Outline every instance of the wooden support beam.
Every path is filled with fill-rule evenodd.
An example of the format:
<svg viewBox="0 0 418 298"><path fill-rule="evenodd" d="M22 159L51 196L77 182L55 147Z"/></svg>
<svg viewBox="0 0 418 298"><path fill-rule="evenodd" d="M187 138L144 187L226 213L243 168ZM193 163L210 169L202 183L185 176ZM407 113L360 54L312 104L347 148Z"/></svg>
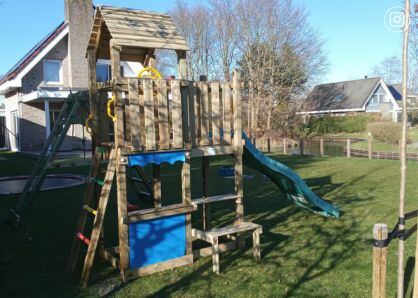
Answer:
<svg viewBox="0 0 418 298"><path fill-rule="evenodd" d="M160 169L161 169L160 165L153 164L153 191L154 205L156 208L161 207L161 173Z"/></svg>
<svg viewBox="0 0 418 298"><path fill-rule="evenodd" d="M90 109L90 111L92 118L91 136L92 140L92 152L94 152L96 147L97 147L99 142L101 142L99 135L100 130L99 125L100 123L99 104L97 88L96 67L96 55L94 49L90 49L87 53L88 62L89 84Z"/></svg>
<svg viewBox="0 0 418 298"><path fill-rule="evenodd" d="M204 198L209 196L209 170L210 158L209 156L206 156L202 157L202 197ZM211 228L211 215L210 204L204 203L203 204L203 230L207 230Z"/></svg>
<svg viewBox="0 0 418 298"><path fill-rule="evenodd" d="M320 138L320 156L323 157L324 155L324 139L322 138Z"/></svg>
<svg viewBox="0 0 418 298"><path fill-rule="evenodd" d="M372 138L373 140L371 132L368 132L368 158L371 159L373 158L372 143Z"/></svg>
<svg viewBox="0 0 418 298"><path fill-rule="evenodd" d="M113 93L115 97L115 111L116 121L114 122L116 158L116 172L117 194L118 218L118 224L120 256L120 271L123 282L126 280L126 273L129 269L129 243L128 226L123 223L123 218L127 218L127 198L126 175L126 169L124 164L122 161L122 148L124 147L123 108L122 91L120 86L116 84L113 84ZM121 50L119 46L115 44L114 40L110 39L110 46L111 61L112 77L114 81L121 77L120 68L120 54Z"/></svg>
<svg viewBox="0 0 418 298"><path fill-rule="evenodd" d="M182 79L187 79L187 52L185 51L181 51L177 50L176 53L177 53L178 67L178 79L184 80Z"/></svg>
<svg viewBox="0 0 418 298"><path fill-rule="evenodd" d="M236 201L236 213L235 222L245 221L244 220L243 189L243 183L242 178L243 172L242 155L243 151L242 140L242 117L241 94L241 83L240 85L241 78L239 72L235 70L233 78L233 97L234 119L234 138L235 172L235 192L238 197Z"/></svg>
<svg viewBox="0 0 418 298"><path fill-rule="evenodd" d="M191 167L190 162L191 162L190 158L190 154L187 154L186 159L182 166L182 172L181 170L182 179L182 198L183 204L190 206L195 206L192 205L191 194L191 179L190 175ZM186 254L192 254L192 236L191 232L192 228L192 223L191 214L187 212L186 217Z"/></svg>

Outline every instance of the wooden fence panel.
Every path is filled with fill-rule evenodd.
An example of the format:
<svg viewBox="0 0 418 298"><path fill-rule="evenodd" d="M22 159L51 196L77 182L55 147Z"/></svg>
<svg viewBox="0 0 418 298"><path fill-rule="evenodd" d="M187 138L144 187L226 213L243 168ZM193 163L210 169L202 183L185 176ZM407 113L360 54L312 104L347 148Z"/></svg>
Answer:
<svg viewBox="0 0 418 298"><path fill-rule="evenodd" d="M140 133L141 135L140 115L139 94L138 79L130 79L128 84L129 100L129 110L126 112L130 114L130 120L127 124L130 128L131 133L132 145L134 150L141 150L141 138Z"/></svg>
<svg viewBox="0 0 418 298"><path fill-rule="evenodd" d="M232 101L232 93L230 89L230 87L228 83L224 83L222 86L223 106L223 131L224 143L227 145L232 145L232 139L231 135L232 125L232 111L231 107Z"/></svg>
<svg viewBox="0 0 418 298"><path fill-rule="evenodd" d="M209 145L209 131L210 127L209 116L210 111L209 110L208 86L206 83L201 83L199 84L200 90L200 104L201 126L201 134L200 145L202 146Z"/></svg>

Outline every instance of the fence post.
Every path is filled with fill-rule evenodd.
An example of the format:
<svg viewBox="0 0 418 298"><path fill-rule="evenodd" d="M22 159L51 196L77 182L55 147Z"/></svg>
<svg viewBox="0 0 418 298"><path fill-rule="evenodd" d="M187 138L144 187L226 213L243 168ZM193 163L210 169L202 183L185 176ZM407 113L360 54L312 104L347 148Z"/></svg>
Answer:
<svg viewBox="0 0 418 298"><path fill-rule="evenodd" d="M321 157L324 156L324 139L322 138L320 138L320 155Z"/></svg>
<svg viewBox="0 0 418 298"><path fill-rule="evenodd" d="M378 224L380 223L374 225L373 230L373 239L374 237L373 246L373 285L372 298L382 298L386 297L386 279L387 257L387 248L382 242L388 238L388 228L386 224Z"/></svg>
<svg viewBox="0 0 418 298"><path fill-rule="evenodd" d="M271 153L271 139L269 138L267 138L267 152L270 153Z"/></svg>
<svg viewBox="0 0 418 298"><path fill-rule="evenodd" d="M283 154L287 154L287 143L286 138L283 138Z"/></svg>
<svg viewBox="0 0 418 298"><path fill-rule="evenodd" d="M351 139L348 138L347 141L347 149L346 147L347 153L347 158L350 158L351 156Z"/></svg>
<svg viewBox="0 0 418 298"><path fill-rule="evenodd" d="M368 132L368 158L371 159L373 158L372 145L372 136L371 132Z"/></svg>

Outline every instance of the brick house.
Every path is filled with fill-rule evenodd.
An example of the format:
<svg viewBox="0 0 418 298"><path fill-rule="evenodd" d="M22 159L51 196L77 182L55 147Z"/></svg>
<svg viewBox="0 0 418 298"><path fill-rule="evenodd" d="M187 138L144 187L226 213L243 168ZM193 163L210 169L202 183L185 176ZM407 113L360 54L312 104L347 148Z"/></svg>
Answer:
<svg viewBox="0 0 418 298"><path fill-rule="evenodd" d="M300 114L304 115L319 116L325 115L340 116L368 113L379 114L383 120L389 120L395 122L400 121L401 117L402 93L400 84L387 85L382 78L365 78L363 79L324 84L315 86L307 98ZM418 107L418 96L410 90L408 90L407 102L409 111Z"/></svg>
<svg viewBox="0 0 418 298"><path fill-rule="evenodd" d="M7 132L8 146L12 151L29 152L35 152L41 149L47 138L62 105L63 100L68 97L70 91L88 90L88 73L86 52L94 11L92 0L64 0L65 20L37 44L0 79L0 96L4 96L5 110L5 124ZM69 131L61 149L63 151L82 149L84 144L90 145L90 137L81 124L75 124ZM108 80L110 76L109 60L100 60L97 67L97 77L98 81ZM130 62L121 62L122 73L126 76L134 76L142 67L140 63Z"/></svg>

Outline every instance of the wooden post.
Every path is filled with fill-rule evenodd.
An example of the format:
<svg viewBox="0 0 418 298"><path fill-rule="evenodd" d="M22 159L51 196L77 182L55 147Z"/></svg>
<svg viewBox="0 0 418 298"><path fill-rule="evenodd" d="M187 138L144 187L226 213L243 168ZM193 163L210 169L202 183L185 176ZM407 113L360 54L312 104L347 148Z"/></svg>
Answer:
<svg viewBox="0 0 418 298"><path fill-rule="evenodd" d="M175 52L177 53L178 66L178 78L181 80L186 80L187 78L187 56L186 51L179 50Z"/></svg>
<svg viewBox="0 0 418 298"><path fill-rule="evenodd" d="M347 158L350 158L351 156L351 139L347 139L347 149L346 147L347 153Z"/></svg>
<svg viewBox="0 0 418 298"><path fill-rule="evenodd" d="M287 142L286 138L283 138L283 154L287 154Z"/></svg>
<svg viewBox="0 0 418 298"><path fill-rule="evenodd" d="M271 153L271 139L269 138L267 138L267 152L270 153Z"/></svg>
<svg viewBox="0 0 418 298"><path fill-rule="evenodd" d="M243 152L242 137L242 116L241 93L241 77L239 72L235 69L233 79L233 97L234 119L234 153L235 163L234 167L235 173L234 181L235 183L235 193L238 197L236 201L236 210L235 223L238 223L244 221L244 215L243 192L243 171L242 156ZM241 237L237 237L237 247L241 248L241 249L245 247L245 243Z"/></svg>
<svg viewBox="0 0 418 298"><path fill-rule="evenodd" d="M113 86L113 91L115 98L115 114L116 120L114 123L115 145L116 153L116 172L117 194L118 220L120 267L121 276L123 281L126 281L126 274L129 268L129 244L128 225L124 224L123 220L127 217L127 204L126 171L125 165L122 161L122 148L124 147L123 110L122 87L114 83ZM111 38L110 43L112 77L114 81L121 77L120 68L120 53L121 49Z"/></svg>
<svg viewBox="0 0 418 298"><path fill-rule="evenodd" d="M368 158L371 159L373 158L372 143L372 136L371 132L368 132Z"/></svg>
<svg viewBox="0 0 418 298"><path fill-rule="evenodd" d="M375 224L373 228L374 247L373 248L373 285L372 298L384 298L386 295L386 279L387 257L387 247L380 245L379 241L380 242L387 240L388 236L388 228L386 224Z"/></svg>
<svg viewBox="0 0 418 298"><path fill-rule="evenodd" d="M203 158L202 156L202 196L204 197L208 197L209 195L209 165L210 161L208 156L204 156ZM203 203L203 229L208 231L211 227L211 216L210 203Z"/></svg>
<svg viewBox="0 0 418 298"><path fill-rule="evenodd" d="M324 155L324 139L322 138L320 138L320 156L323 157Z"/></svg>

